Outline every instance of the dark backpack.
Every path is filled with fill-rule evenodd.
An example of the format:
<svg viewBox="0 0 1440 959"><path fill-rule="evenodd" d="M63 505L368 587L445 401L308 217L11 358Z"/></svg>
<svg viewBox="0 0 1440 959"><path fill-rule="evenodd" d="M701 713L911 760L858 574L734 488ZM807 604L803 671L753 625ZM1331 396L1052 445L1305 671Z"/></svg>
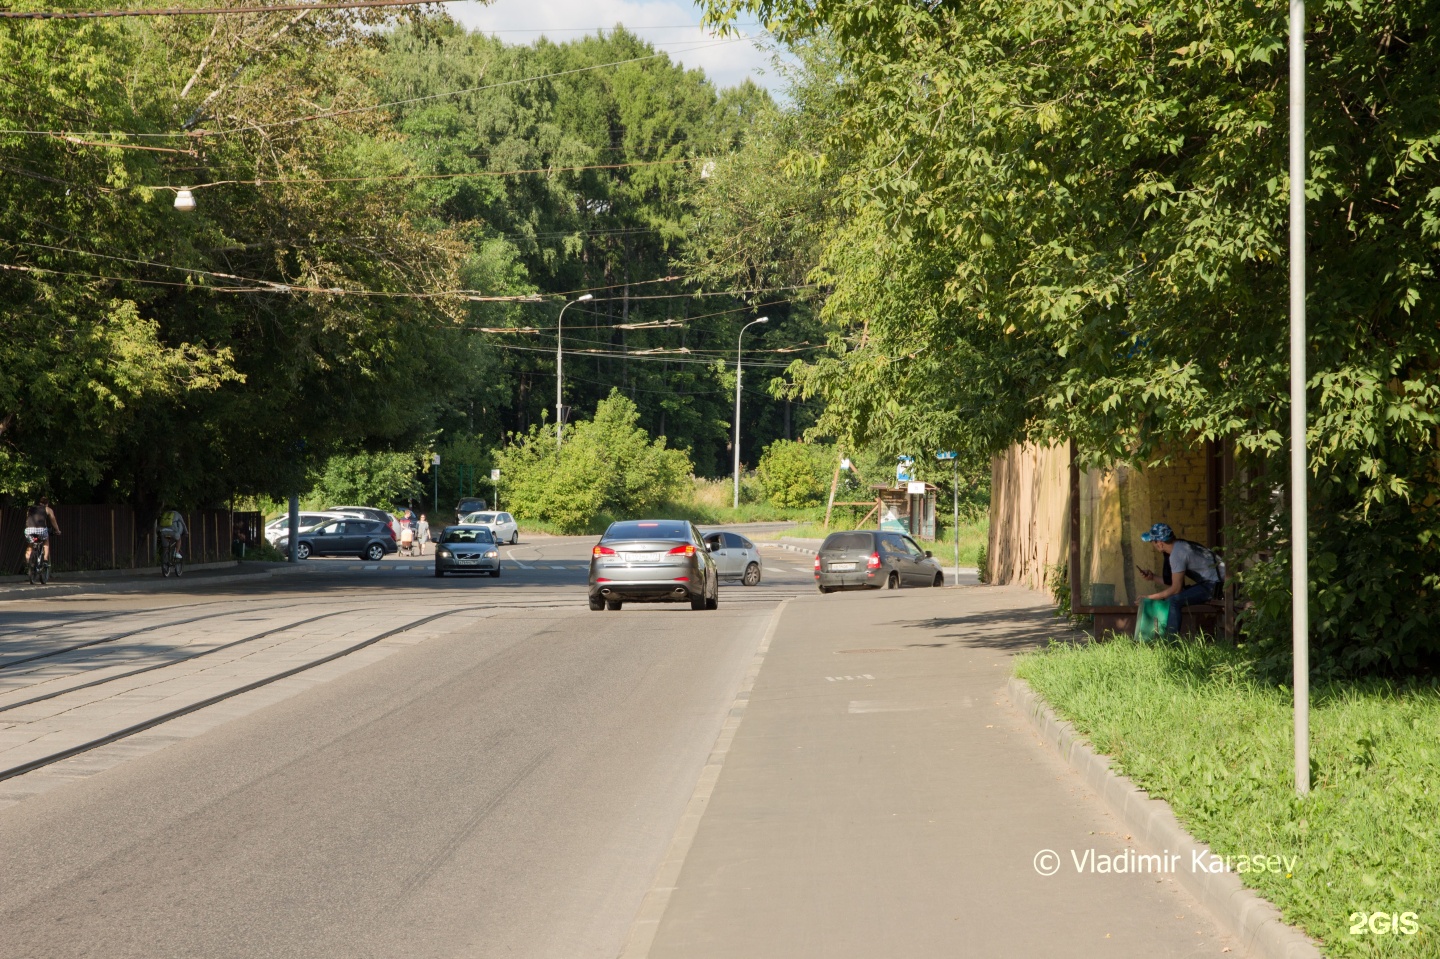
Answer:
<svg viewBox="0 0 1440 959"><path fill-rule="evenodd" d="M1216 598L1222 595L1227 578L1228 571L1224 561L1214 550L1204 545L1188 540L1178 539L1174 542L1183 542L1204 556L1212 565L1216 572L1218 580L1214 593ZM1196 577L1197 582L1201 581ZM1168 556L1166 560L1168 566Z"/></svg>

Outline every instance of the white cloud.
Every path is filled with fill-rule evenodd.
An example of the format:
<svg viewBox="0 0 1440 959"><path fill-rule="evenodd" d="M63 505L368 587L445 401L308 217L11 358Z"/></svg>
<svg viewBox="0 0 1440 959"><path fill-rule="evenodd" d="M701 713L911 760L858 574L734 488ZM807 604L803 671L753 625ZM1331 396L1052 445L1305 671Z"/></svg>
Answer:
<svg viewBox="0 0 1440 959"><path fill-rule="evenodd" d="M496 0L488 5L470 1L445 4L449 15L468 28L494 34L507 43L528 44L543 35L558 43L622 25L689 68L701 68L718 87L735 86L748 77L779 95L778 80L770 63L770 54L751 41L726 42L701 28L699 6L685 0L543 0ZM761 29L753 23L741 26L740 33L761 36Z"/></svg>

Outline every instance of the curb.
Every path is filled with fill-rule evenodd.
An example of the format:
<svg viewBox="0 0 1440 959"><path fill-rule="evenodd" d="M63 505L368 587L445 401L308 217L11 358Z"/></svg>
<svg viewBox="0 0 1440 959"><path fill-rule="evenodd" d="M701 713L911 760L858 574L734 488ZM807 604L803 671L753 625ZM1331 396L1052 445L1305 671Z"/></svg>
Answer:
<svg viewBox="0 0 1440 959"><path fill-rule="evenodd" d="M761 545L803 553L811 556L818 555L818 551L810 548L796 546L789 544L766 540L757 541Z"/></svg>
<svg viewBox="0 0 1440 959"><path fill-rule="evenodd" d="M1059 719L1047 703L1021 679L1012 676L1007 684L1010 700L1025 713L1040 736L1068 763L1138 839L1152 848L1171 850L1187 858L1198 852L1202 857L1210 854L1209 847L1190 836L1179 823L1167 802L1151 798L1128 779L1112 770L1109 759L1097 753L1069 722ZM1260 959L1323 959L1320 950L1299 930L1285 923L1275 906L1244 886L1234 874L1177 869L1177 883L1207 907L1226 930L1237 937L1246 952Z"/></svg>

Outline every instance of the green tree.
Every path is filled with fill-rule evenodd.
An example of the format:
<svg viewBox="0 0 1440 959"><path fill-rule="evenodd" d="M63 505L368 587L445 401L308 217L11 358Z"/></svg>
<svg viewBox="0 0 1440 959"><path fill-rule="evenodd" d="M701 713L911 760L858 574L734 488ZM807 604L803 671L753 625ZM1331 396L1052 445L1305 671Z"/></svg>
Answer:
<svg viewBox="0 0 1440 959"><path fill-rule="evenodd" d="M802 507L815 505L824 502L836 463L833 445L777 440L768 446L760 460L757 470L764 493L772 504L779 507Z"/></svg>
<svg viewBox="0 0 1440 959"><path fill-rule="evenodd" d="M397 452L376 452L372 453L338 454L329 458L314 487L313 494L325 500L326 505L375 505L388 508L420 498L424 491L418 477L420 460L418 454Z"/></svg>
<svg viewBox="0 0 1440 959"><path fill-rule="evenodd" d="M684 451L668 448L664 436L653 439L640 425L636 405L616 390L598 404L593 420L577 422L565 431L563 449L556 450L554 426L535 427L496 454L504 478L508 508L519 517L540 520L573 532L583 532L605 517L618 518L643 516L679 496L690 473L690 462Z"/></svg>
<svg viewBox="0 0 1440 959"><path fill-rule="evenodd" d="M1201 3L999 0L968 4L874 4L853 0L710 0L712 22L755 13L786 39L826 34L839 53L842 118L826 132L824 156L845 161L837 202L849 215L828 228L816 278L833 286L824 310L834 332L832 354L792 372L802 391L828 401L821 426L850 441L905 442L986 454L1022 438L1074 439L1088 462L1154 463L1167 449L1208 439L1234 442L1252 511L1233 539L1255 551L1244 582L1256 604L1247 627L1278 664L1287 656L1288 594L1286 518L1269 504L1285 483L1284 440L1287 428L1285 8L1235 0ZM1440 659L1440 310L1435 268L1440 218L1440 113L1429 90L1439 60L1432 2L1329 1L1311 5L1308 52L1310 335L1312 621L1323 668L1406 672Z"/></svg>

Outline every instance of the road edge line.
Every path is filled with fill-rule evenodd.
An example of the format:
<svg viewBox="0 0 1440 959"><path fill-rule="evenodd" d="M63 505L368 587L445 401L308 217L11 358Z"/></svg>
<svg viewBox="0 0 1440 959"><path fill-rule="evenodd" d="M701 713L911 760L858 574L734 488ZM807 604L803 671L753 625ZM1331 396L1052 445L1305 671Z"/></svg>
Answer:
<svg viewBox="0 0 1440 959"><path fill-rule="evenodd" d="M725 720L698 779L695 789L681 817L652 883L632 923L626 944L620 954L620 959L647 959L663 916L720 775L721 770L746 711L750 696L782 616L793 597L782 600L775 610L745 674Z"/></svg>
<svg viewBox="0 0 1440 959"><path fill-rule="evenodd" d="M1109 757L1099 754L1071 723L1059 718L1047 702L1022 679L1012 676L1006 687L1011 702L1022 711L1042 740L1058 754L1137 838L1153 848L1170 850L1184 857L1212 855L1209 846L1198 841L1182 827L1167 801L1153 798L1111 767ZM1277 907L1247 887L1234 874L1176 870L1177 884L1208 909L1227 931L1236 936L1245 952L1256 959L1323 959L1320 950L1301 930L1285 923Z"/></svg>

